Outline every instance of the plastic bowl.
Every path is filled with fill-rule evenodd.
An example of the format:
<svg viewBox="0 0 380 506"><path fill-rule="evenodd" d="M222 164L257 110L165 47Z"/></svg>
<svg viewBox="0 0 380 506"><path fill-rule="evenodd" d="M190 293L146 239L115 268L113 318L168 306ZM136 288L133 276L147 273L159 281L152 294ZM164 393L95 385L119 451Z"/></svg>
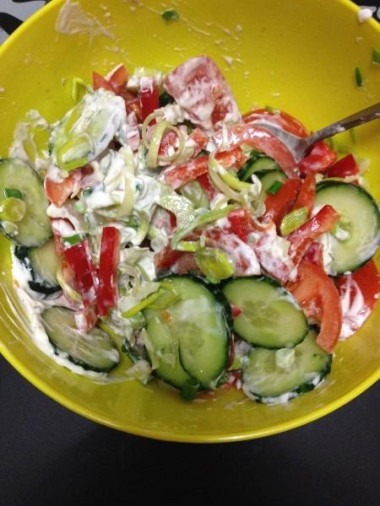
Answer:
<svg viewBox="0 0 380 506"><path fill-rule="evenodd" d="M141 2L114 0L93 1L81 0L82 9L93 18L93 30L100 32L96 19L106 30L106 35L82 33L70 35L56 33L55 24L63 0L53 1L24 24L0 49L0 155L6 156L15 126L31 108L38 109L48 120L54 121L72 106L70 79L77 75L90 82L92 69L104 74L121 61L129 67L143 66L169 70L188 57L203 53L213 57L223 70L235 93L242 111L248 110L255 104L282 108L302 120L309 128L314 129L380 100L380 66L371 62L373 48L380 47L380 26L373 20L360 24L357 17L358 8L346 0L293 0L290 6L282 0L241 0L236 5L227 0L195 0L174 2L181 19L176 22L165 22L161 16L162 5L152 0ZM133 434L166 440L198 442L234 441L266 436L305 424L327 414L352 399L374 383L380 376L380 305L357 335L338 346L331 373L323 385L285 405L266 406L252 402L235 390L219 394L212 399L187 403L172 389L155 381L145 387L134 381L103 385L93 380L78 376L56 365L32 344L23 311L14 299L10 274L9 242L0 238L0 321L1 353L24 376L39 389L68 408L95 421ZM380 161L380 124L375 122L357 130L356 143L352 144L350 135L341 136L339 142L372 161L366 177L372 192L380 201L380 183L377 165ZM354 67L361 67L365 85L358 88L354 76Z"/></svg>

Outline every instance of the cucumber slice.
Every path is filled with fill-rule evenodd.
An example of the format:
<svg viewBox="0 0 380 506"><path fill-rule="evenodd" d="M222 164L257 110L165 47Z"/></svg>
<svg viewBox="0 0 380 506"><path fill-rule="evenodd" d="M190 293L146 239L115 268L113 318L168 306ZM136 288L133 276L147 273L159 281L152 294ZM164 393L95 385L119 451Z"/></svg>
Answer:
<svg viewBox="0 0 380 506"><path fill-rule="evenodd" d="M20 192L26 205L25 213L22 219L14 223L4 222L0 221L0 231L10 239L21 246L34 247L42 245L52 236L50 220L46 213L47 208L49 204L44 192L43 184L37 173L31 167L21 160L14 158L0 159L0 195L3 195L6 188L12 188Z"/></svg>
<svg viewBox="0 0 380 506"><path fill-rule="evenodd" d="M328 268L329 274L334 276L356 270L373 256L380 243L380 215L378 205L368 192L359 186L339 181L323 181L317 185L316 203L319 207L328 204L335 208L341 216L335 231L328 235L332 260Z"/></svg>
<svg viewBox="0 0 380 506"><path fill-rule="evenodd" d="M283 171L279 169L270 170L260 171L255 173L261 182L262 186L261 194L265 197L267 194L267 192L272 186L275 182L284 183L287 177Z"/></svg>
<svg viewBox="0 0 380 506"><path fill-rule="evenodd" d="M254 172L255 173L261 171L276 170L280 169L277 163L272 158L261 155L257 153L247 161L239 171L238 174L239 179L243 181L248 181Z"/></svg>
<svg viewBox="0 0 380 506"><path fill-rule="evenodd" d="M173 386L179 389L183 388L187 382L192 378L181 365L179 351L179 341L172 333L169 326L157 316L151 316L148 323L147 330L154 349L154 353L159 363L159 368L155 371L159 377Z"/></svg>
<svg viewBox="0 0 380 506"><path fill-rule="evenodd" d="M30 273L32 278L32 280L28 282L30 288L34 291L48 295L61 290L56 274L60 264L60 260L55 251L54 240L48 240L43 246L36 248L26 248L22 246L16 246L15 251L15 255Z"/></svg>
<svg viewBox="0 0 380 506"><path fill-rule="evenodd" d="M83 367L83 368L97 372L107 372L114 368L119 362L119 352L107 334L100 329L96 327L86 334L77 330L73 311L69 309L61 307L52 307L45 310L41 316L41 321L51 342L56 349L67 354L69 359L74 363Z"/></svg>
<svg viewBox="0 0 380 506"><path fill-rule="evenodd" d="M311 390L317 386L330 371L333 356L328 354L316 344L316 332L311 331L303 341L293 349L270 350L261 348L253 348L249 354L247 362L243 369L243 390L247 396L254 400L265 403L285 402L300 394Z"/></svg>
<svg viewBox="0 0 380 506"><path fill-rule="evenodd" d="M278 284L269 278L265 277L248 277L230 280L223 286L223 293L230 304L240 309L241 313L233 319L233 330L241 338L251 344L268 348L276 348L293 347L304 339L308 331L308 323L306 317L293 296Z"/></svg>
<svg viewBox="0 0 380 506"><path fill-rule="evenodd" d="M229 343L229 334L225 304L214 295L201 281L194 278L183 276L170 276L164 281L173 285L173 289L180 297L165 310L165 320L161 310L145 309L144 313L147 323L147 331L154 348L155 356L159 358L159 367L157 372L162 378L179 387L184 386L189 376L205 388L214 388L214 383L225 370L228 361Z"/></svg>

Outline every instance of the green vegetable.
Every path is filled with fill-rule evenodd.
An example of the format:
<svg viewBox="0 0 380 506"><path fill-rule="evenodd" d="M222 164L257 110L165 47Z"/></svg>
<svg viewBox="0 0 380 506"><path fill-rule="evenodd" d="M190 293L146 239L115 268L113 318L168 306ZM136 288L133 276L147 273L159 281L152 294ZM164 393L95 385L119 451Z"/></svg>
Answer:
<svg viewBox="0 0 380 506"><path fill-rule="evenodd" d="M280 227L281 235L286 236L297 229L308 220L308 209L305 207L301 207L296 209L285 215L281 222Z"/></svg>
<svg viewBox="0 0 380 506"><path fill-rule="evenodd" d="M355 80L358 87L363 87L364 85L364 81L362 73L360 68L358 67L356 67L354 73L355 71Z"/></svg>
<svg viewBox="0 0 380 506"><path fill-rule="evenodd" d="M380 64L380 50L376 48L373 48L372 55L372 63L376 64Z"/></svg>
<svg viewBox="0 0 380 506"><path fill-rule="evenodd" d="M267 194L268 193L272 195L273 195L277 194L279 190L280 190L283 185L284 184L279 181L275 181L267 190Z"/></svg>
<svg viewBox="0 0 380 506"><path fill-rule="evenodd" d="M23 194L18 189L10 188L4 188L3 193L5 198L11 198L23 199Z"/></svg>
<svg viewBox="0 0 380 506"><path fill-rule="evenodd" d="M178 13L175 9L165 9L167 10L163 11L161 15L164 20L168 22L173 21L177 21L181 18L180 17Z"/></svg>
<svg viewBox="0 0 380 506"><path fill-rule="evenodd" d="M10 198L6 198L0 202L0 221L16 222L20 222L24 218L26 211L26 205L24 201L18 198L12 197L8 197Z"/></svg>
<svg viewBox="0 0 380 506"><path fill-rule="evenodd" d="M213 283L217 283L222 280L230 277L235 273L235 269L224 252L216 248L206 248L196 252L194 258L198 267L207 280Z"/></svg>
<svg viewBox="0 0 380 506"><path fill-rule="evenodd" d="M82 236L80 234L76 234L71 236L66 236L62 237L63 242L67 244L68 245L73 246L78 244L82 242L83 240Z"/></svg>

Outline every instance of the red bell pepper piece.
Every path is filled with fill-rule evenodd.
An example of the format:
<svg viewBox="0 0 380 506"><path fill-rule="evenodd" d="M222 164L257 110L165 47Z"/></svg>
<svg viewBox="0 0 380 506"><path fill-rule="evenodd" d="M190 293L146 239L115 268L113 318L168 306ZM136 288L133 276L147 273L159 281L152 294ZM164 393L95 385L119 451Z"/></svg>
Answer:
<svg viewBox="0 0 380 506"><path fill-rule="evenodd" d="M75 275L76 287L81 295L85 307L88 307L96 302L98 285L98 280L95 266L92 260L90 246L87 240L86 240L64 249L64 256L69 265L72 269Z"/></svg>
<svg viewBox="0 0 380 506"><path fill-rule="evenodd" d="M300 190L301 186L301 181L298 179L287 179L277 193L273 195L269 194L266 199L265 202L266 211L264 215L264 219L271 220L275 223L277 228L279 227L282 219L292 208Z"/></svg>
<svg viewBox="0 0 380 506"><path fill-rule="evenodd" d="M117 266L119 261L120 243L120 230L112 226L103 227L101 241L99 267L99 284L97 300L98 314L102 317L107 316L110 309L116 306L118 297L117 276Z"/></svg>
<svg viewBox="0 0 380 506"><path fill-rule="evenodd" d="M327 352L332 353L340 335L342 324L342 311L339 293L333 282L324 271L323 267L304 260L299 264L297 280L293 283L288 283L287 287L296 299L305 312L308 318L316 319L320 325L319 333L316 340L317 344Z"/></svg>
<svg viewBox="0 0 380 506"><path fill-rule="evenodd" d="M373 260L371 260L363 266L349 275L341 276L337 278L337 285L340 290L347 282L348 278L351 278L358 286L362 294L367 307L372 310L380 295L380 274Z"/></svg>
<svg viewBox="0 0 380 506"><path fill-rule="evenodd" d="M339 219L340 216L331 205L325 205L315 216L302 225L288 236L286 237L290 242L289 254L296 265L302 258L312 243L323 234L330 231L335 225Z"/></svg>
<svg viewBox="0 0 380 506"><path fill-rule="evenodd" d="M139 94L141 110L141 115L143 122L147 116L152 113L159 108L159 92L158 87L156 83L153 78L146 77L146 78L141 79Z"/></svg>
<svg viewBox="0 0 380 506"><path fill-rule="evenodd" d="M307 208L309 218L314 208L316 192L316 182L314 174L309 173L303 181L300 191L293 206L293 210L303 207Z"/></svg>
<svg viewBox="0 0 380 506"><path fill-rule="evenodd" d="M355 159L353 155L349 154L343 158L338 161L326 171L326 177L339 177L343 178L348 176L352 176L356 175L360 172Z"/></svg>
<svg viewBox="0 0 380 506"><path fill-rule="evenodd" d="M336 162L337 155L324 141L320 141L315 143L310 152L298 165L300 172L304 174L311 173L323 173Z"/></svg>
<svg viewBox="0 0 380 506"><path fill-rule="evenodd" d="M196 179L200 176L208 172L208 166L210 158L209 155L203 155L177 167L167 170L164 174L165 180L173 189L177 189L187 183ZM225 168L240 168L246 159L240 147L235 147L234 149L227 151L221 151L215 155L216 160Z"/></svg>

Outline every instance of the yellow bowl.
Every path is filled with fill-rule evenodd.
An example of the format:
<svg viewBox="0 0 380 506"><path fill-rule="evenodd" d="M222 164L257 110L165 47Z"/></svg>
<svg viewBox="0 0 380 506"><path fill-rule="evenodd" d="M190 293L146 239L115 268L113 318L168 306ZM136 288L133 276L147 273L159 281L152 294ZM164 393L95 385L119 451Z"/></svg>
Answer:
<svg viewBox="0 0 380 506"><path fill-rule="evenodd" d="M167 70L191 56L204 53L215 59L222 69L235 92L242 112L256 104L283 108L302 120L309 128L314 129L380 100L380 65L371 64L372 49L380 46L380 26L373 20L360 24L357 18L358 8L346 0L292 0L291 5L283 0L241 0L235 4L225 0L197 0L172 2L180 16L180 21L167 23L161 17L162 7L160 1L106 0L99 2L81 0L82 9L92 18L92 34L79 31L72 35L57 33L55 23L64 0L53 1L22 26L0 49L0 155L7 155L15 125L30 108L38 109L50 122L57 119L72 105L69 82L74 75L90 81L92 69L103 74L122 61L129 67L144 66ZM131 433L166 440L197 442L233 441L265 436L294 428L323 416L352 399L376 381L380 375L380 305L363 328L351 340L338 344L331 374L321 387L285 405L267 406L254 403L235 391L219 394L211 400L186 403L171 389L154 382L145 387L135 382L101 384L74 374L56 365L32 344L22 311L15 301L10 276L9 242L1 238L0 281L0 351L19 372L46 394L70 409L97 422ZM351 144L350 136L341 136L339 142L372 161L366 177L373 193L380 201L380 180L377 166L380 161L380 125L376 122L357 130L357 144ZM354 67L361 67L365 83L361 89L355 84Z"/></svg>

